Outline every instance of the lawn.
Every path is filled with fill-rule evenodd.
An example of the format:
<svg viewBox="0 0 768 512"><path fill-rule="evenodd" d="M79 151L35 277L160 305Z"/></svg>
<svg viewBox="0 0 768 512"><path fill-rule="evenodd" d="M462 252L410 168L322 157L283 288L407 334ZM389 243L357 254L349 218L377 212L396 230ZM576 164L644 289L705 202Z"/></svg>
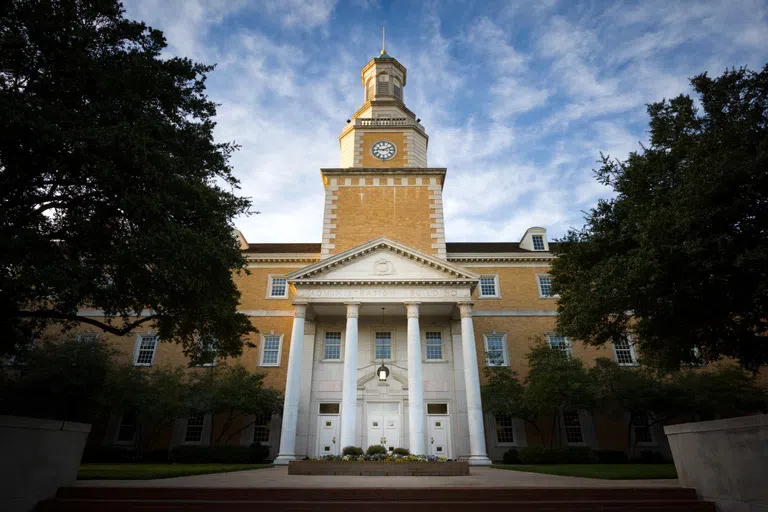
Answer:
<svg viewBox="0 0 768 512"><path fill-rule="evenodd" d="M491 467L500 469L550 474L555 475L614 480L633 479L675 479L677 476L674 464L552 464L550 465L495 465Z"/></svg>
<svg viewBox="0 0 768 512"><path fill-rule="evenodd" d="M146 480L215 473L220 473L273 467L269 464L156 464L134 463L115 463L113 464L82 464L78 472L78 480Z"/></svg>

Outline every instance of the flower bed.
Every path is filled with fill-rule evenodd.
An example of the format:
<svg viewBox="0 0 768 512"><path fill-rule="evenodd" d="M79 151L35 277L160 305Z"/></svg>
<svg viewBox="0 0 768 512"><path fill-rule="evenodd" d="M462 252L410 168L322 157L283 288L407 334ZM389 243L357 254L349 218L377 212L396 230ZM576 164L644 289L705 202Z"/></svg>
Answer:
<svg viewBox="0 0 768 512"><path fill-rule="evenodd" d="M382 476L464 476L469 475L469 464L464 461L451 461L435 458L431 460L423 456L389 456L375 460L365 460L364 456L329 456L321 458L289 462L288 475Z"/></svg>
<svg viewBox="0 0 768 512"><path fill-rule="evenodd" d="M307 459L309 462L396 462L400 463L407 462L428 462L432 463L441 462L447 462L448 459L435 456L417 455L412 455L386 454L377 453L372 455L329 455Z"/></svg>

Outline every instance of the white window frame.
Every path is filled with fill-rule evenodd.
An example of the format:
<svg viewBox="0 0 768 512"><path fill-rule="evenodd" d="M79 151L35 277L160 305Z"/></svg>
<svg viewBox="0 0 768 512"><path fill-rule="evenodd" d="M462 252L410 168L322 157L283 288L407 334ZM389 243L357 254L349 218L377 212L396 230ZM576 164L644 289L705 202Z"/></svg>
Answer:
<svg viewBox="0 0 768 512"><path fill-rule="evenodd" d="M442 362L446 361L445 333L441 330L437 329L425 329L423 335L424 352L423 359L424 362ZM441 358L428 358L427 341L428 341L427 336L428 333L438 333L440 336ZM431 346L436 346L436 344L431 344Z"/></svg>
<svg viewBox="0 0 768 512"><path fill-rule="evenodd" d="M630 412L630 421L632 424L632 440L635 446L642 447L654 447L658 446L658 442L654 433L654 429L652 424L647 426L651 439L651 441L645 442L638 442L637 440L636 427L632 421L632 415ZM650 424L653 420L652 414L648 413L645 413L647 419Z"/></svg>
<svg viewBox="0 0 768 512"><path fill-rule="evenodd" d="M213 361L204 363L196 364L194 364L194 367L214 367L217 365L218 361L218 353L214 355ZM197 342L198 340L198 344L200 344L200 339L198 336ZM216 340L216 344L218 344L218 340Z"/></svg>
<svg viewBox="0 0 768 512"><path fill-rule="evenodd" d="M547 342L549 347L556 350L560 350L559 347L554 347L552 344L552 338L562 338L564 342L566 349L564 352L569 358L573 358L573 353L571 340L567 337L559 335L555 333L546 333Z"/></svg>
<svg viewBox="0 0 768 512"><path fill-rule="evenodd" d="M262 446L271 446L272 432L272 414L266 415L267 420L266 424L258 424L254 422L259 418L254 417L253 431L251 437L251 443L259 442ZM266 428L268 434L267 441L257 441L255 440L257 429L263 429Z"/></svg>
<svg viewBox="0 0 768 512"><path fill-rule="evenodd" d="M374 361L393 361L395 352L395 333L394 329L388 328L373 328L373 355ZM390 358L381 358L377 357L376 351L377 347L376 341L378 333L387 333L390 335L389 340Z"/></svg>
<svg viewBox="0 0 768 512"><path fill-rule="evenodd" d="M511 424L509 427L503 427L506 429L510 429L512 432L513 442L503 442L499 441L498 436L499 426L498 419L497 415L493 415L494 429L494 440L497 446L505 447L508 446L512 447L514 446L518 446L518 439L515 422L515 418L510 415L500 415L503 416L509 416Z"/></svg>
<svg viewBox="0 0 768 512"><path fill-rule="evenodd" d="M577 410L569 410L567 411L562 411L561 415L562 425L563 438L568 446L585 446L587 445L583 421L581 412ZM579 432L581 437L581 441L575 442L568 440L568 426L565 420L565 413L575 413L579 423Z"/></svg>
<svg viewBox="0 0 768 512"><path fill-rule="evenodd" d="M183 445L199 445L203 444L205 437L206 431L206 427L207 413L197 413L192 415L191 415L184 418L184 432ZM202 422L199 426L200 428L200 439L197 441L188 441L187 437L189 426L189 420L191 416L202 416ZM196 427L199 425L194 425Z"/></svg>
<svg viewBox="0 0 768 512"><path fill-rule="evenodd" d="M497 367L501 367L510 366L508 356L507 337L506 333L484 333L483 335L485 352L486 358L486 366ZM490 364L488 357L488 336L500 337L502 341L502 350L503 362L500 364Z"/></svg>
<svg viewBox="0 0 768 512"><path fill-rule="evenodd" d="M639 364L635 345L631 337L628 337L626 341L629 347L630 353L632 359L632 363L623 363L619 361L616 343L612 340L612 346L614 357L616 361L619 366L628 367L632 367L639 366Z"/></svg>
<svg viewBox="0 0 768 512"><path fill-rule="evenodd" d="M344 358L344 353L345 333L343 329L330 329L323 332L322 339L322 362L343 362ZM326 337L329 332L340 333L340 342L339 359L326 359Z"/></svg>
<svg viewBox="0 0 768 512"><path fill-rule="evenodd" d="M534 251L542 252L546 252L546 247L545 236L542 234L533 233L535 234L531 234L531 245ZM537 237L541 239L542 247L541 249L537 249L535 244L535 240Z"/></svg>
<svg viewBox="0 0 768 512"><path fill-rule="evenodd" d="M268 274L267 292L266 297L268 299L286 299L289 295L288 291L289 287L287 279L285 285L285 291L283 295L273 295L272 291L273 289L273 279L286 279L285 275L279 274Z"/></svg>
<svg viewBox="0 0 768 512"><path fill-rule="evenodd" d="M134 366L147 367L152 367L157 353L158 346L160 342L159 336L151 332L145 333L138 333L135 344L133 358L133 362ZM153 348L151 361L147 363L138 363L140 352L141 343L144 337L152 337L156 338L154 348Z"/></svg>
<svg viewBox="0 0 768 512"><path fill-rule="evenodd" d="M499 274L484 274L480 276L480 280L484 278L493 278L494 282L495 294L483 294L482 285L480 281L478 281L478 298L484 298L482 299L493 298L497 299L502 297L501 296Z"/></svg>
<svg viewBox="0 0 768 512"><path fill-rule="evenodd" d="M121 446L132 446L136 444L136 438L138 431L138 417L139 416L135 415L134 431L133 439L129 441L119 439L120 434L120 430L126 412L121 413L121 414L115 430L113 444Z"/></svg>
<svg viewBox="0 0 768 512"><path fill-rule="evenodd" d="M556 294L544 295L541 284L541 278L547 278L551 279L551 275L546 273L538 274L537 273L536 278L537 286L539 294L539 298L544 299L548 299L557 298L560 296ZM550 285L550 291L551 289L551 283Z"/></svg>
<svg viewBox="0 0 768 512"><path fill-rule="evenodd" d="M280 367L283 340L284 334L261 334L261 344L259 358L259 367ZM264 359L266 343L266 338L279 338L277 353L277 363L265 363Z"/></svg>

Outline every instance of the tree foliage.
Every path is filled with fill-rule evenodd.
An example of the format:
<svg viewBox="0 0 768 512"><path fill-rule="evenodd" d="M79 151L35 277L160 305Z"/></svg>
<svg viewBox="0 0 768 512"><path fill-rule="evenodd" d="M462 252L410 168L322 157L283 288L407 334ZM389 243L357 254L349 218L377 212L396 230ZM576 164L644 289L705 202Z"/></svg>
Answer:
<svg viewBox="0 0 768 512"><path fill-rule="evenodd" d="M119 336L146 322L153 322L163 340L179 340L188 355L197 356L197 334L216 338L219 353L240 355L246 335L254 330L247 318L235 312L240 297L231 274L244 268L244 260L232 235L232 219L248 211L249 200L233 194L238 185L228 161L236 145L213 140L215 105L205 94L205 78L213 68L184 58L160 58L167 42L161 32L125 18L122 5L115 0L10 0L0 12L0 170L0 325L5 333L18 333L17 339L6 335L0 342L0 354L12 352L32 329L54 321L70 325L86 322ZM105 321L76 315L80 307L104 311Z"/></svg>
<svg viewBox="0 0 768 512"><path fill-rule="evenodd" d="M714 80L705 73L690 80L700 103L685 95L649 105L650 143L621 163L604 156L596 179L614 188L615 198L601 201L588 215L583 230L571 230L563 240L561 252L552 264L553 289L559 296L558 332L597 346L623 338L632 330L645 359L658 367L670 369L702 357L706 362L729 356L751 370L768 363L768 216L768 65L762 71L730 70Z"/></svg>

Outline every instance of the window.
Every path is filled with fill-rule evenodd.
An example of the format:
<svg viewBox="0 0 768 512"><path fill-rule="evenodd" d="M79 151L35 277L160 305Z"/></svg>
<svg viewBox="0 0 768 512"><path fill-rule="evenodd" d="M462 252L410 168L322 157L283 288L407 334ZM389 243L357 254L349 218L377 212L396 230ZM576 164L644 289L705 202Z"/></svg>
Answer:
<svg viewBox="0 0 768 512"><path fill-rule="evenodd" d="M426 360L443 360L442 351L442 345L441 332L426 332Z"/></svg>
<svg viewBox="0 0 768 512"><path fill-rule="evenodd" d="M185 436L185 443L200 443L202 440L203 428L205 416L203 413L197 413L189 416L187 419L187 424Z"/></svg>
<svg viewBox="0 0 768 512"><path fill-rule="evenodd" d="M513 421L512 417L508 415L495 415L496 435L498 445L499 444L515 444Z"/></svg>
<svg viewBox="0 0 768 512"><path fill-rule="evenodd" d="M623 340L618 342L614 342L613 345L617 363L621 366L633 366L637 365L637 361L634 346L635 345L628 340Z"/></svg>
<svg viewBox="0 0 768 512"><path fill-rule="evenodd" d="M427 414L432 415L444 415L448 414L448 407L447 403L432 403L427 405Z"/></svg>
<svg viewBox="0 0 768 512"><path fill-rule="evenodd" d="M280 354L280 349L282 336L269 335L263 337L262 355L261 366L279 366Z"/></svg>
<svg viewBox="0 0 768 512"><path fill-rule="evenodd" d="M505 335L494 335L485 335L486 352L487 362L487 366L503 366L507 365L505 345Z"/></svg>
<svg viewBox="0 0 768 512"><path fill-rule="evenodd" d="M484 298L499 298L498 288L498 275L488 275L480 277L479 297Z"/></svg>
<svg viewBox="0 0 768 512"><path fill-rule="evenodd" d="M553 349L558 351L562 353L568 357L572 357L572 353L571 344L569 339L565 337L554 335L547 335L549 346Z"/></svg>
<svg viewBox="0 0 768 512"><path fill-rule="evenodd" d="M218 342L214 337L207 335L203 335L198 338L198 343L200 347L200 353L195 356L192 362L193 366L211 367L216 365L218 356L218 350L217 348Z"/></svg>
<svg viewBox="0 0 768 512"><path fill-rule="evenodd" d="M137 418L135 412L130 411L123 414L119 423L116 439L116 443L134 443L137 429Z"/></svg>
<svg viewBox="0 0 768 512"><path fill-rule="evenodd" d="M392 338L390 332L376 332L375 337L375 359L392 359Z"/></svg>
<svg viewBox="0 0 768 512"><path fill-rule="evenodd" d="M582 433L579 415L577 411L565 411L563 414L563 422L565 431L565 435L567 443L583 443L584 441Z"/></svg>
<svg viewBox="0 0 768 512"><path fill-rule="evenodd" d="M77 334L75 338L77 342L88 343L93 343L98 341L99 337L99 333L95 332L83 332Z"/></svg>
<svg viewBox="0 0 768 512"><path fill-rule="evenodd" d="M261 415L255 418L253 441L254 443L269 444L271 425L271 415L265 414L266 415Z"/></svg>
<svg viewBox="0 0 768 512"><path fill-rule="evenodd" d="M537 276L539 290L539 294L541 298L548 298L552 297L552 279L550 276L542 275Z"/></svg>
<svg viewBox="0 0 768 512"><path fill-rule="evenodd" d="M157 335L140 335L138 337L136 352L134 361L135 366L152 366L155 353L157 347L158 339Z"/></svg>
<svg viewBox="0 0 768 512"><path fill-rule="evenodd" d="M398 99L402 100L402 87L400 82L399 79L395 78L394 77L393 82L394 96Z"/></svg>
<svg viewBox="0 0 768 512"><path fill-rule="evenodd" d="M325 337L325 345L324 360L341 360L341 332L326 332Z"/></svg>
<svg viewBox="0 0 768 512"><path fill-rule="evenodd" d="M288 296L287 292L288 288L287 285L287 281L285 277L275 276L269 276L268 298L287 298Z"/></svg>
<svg viewBox="0 0 768 512"><path fill-rule="evenodd" d="M389 95L389 76L386 74L380 74L377 78L377 96L382 95Z"/></svg>
<svg viewBox="0 0 768 512"><path fill-rule="evenodd" d="M635 442L638 444L654 444L654 441L650 425L651 425L651 420L648 414L644 413L633 413L631 417L632 428L633 430Z"/></svg>
<svg viewBox="0 0 768 512"><path fill-rule="evenodd" d="M532 239L533 247L535 251L543 251L545 250L544 239L543 235L532 235Z"/></svg>
<svg viewBox="0 0 768 512"><path fill-rule="evenodd" d="M340 403L319 403L319 414L325 414L323 415L332 414L339 414L340 410Z"/></svg>

